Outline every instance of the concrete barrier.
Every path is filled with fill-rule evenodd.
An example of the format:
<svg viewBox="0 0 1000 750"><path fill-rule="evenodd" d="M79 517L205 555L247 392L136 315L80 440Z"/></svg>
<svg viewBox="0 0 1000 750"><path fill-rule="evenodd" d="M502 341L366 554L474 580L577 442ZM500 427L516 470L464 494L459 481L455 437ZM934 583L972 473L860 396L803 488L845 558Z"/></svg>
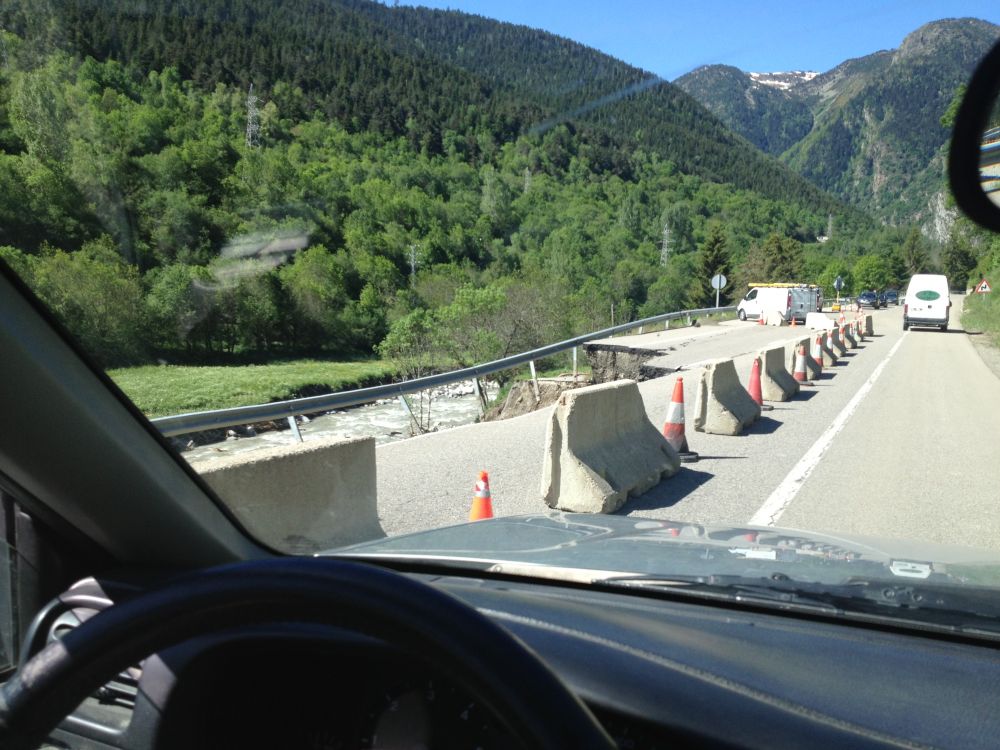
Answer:
<svg viewBox="0 0 1000 750"><path fill-rule="evenodd" d="M706 365L697 388L694 424L694 430L711 434L736 435L760 417L761 410L738 380L733 360L719 360Z"/></svg>
<svg viewBox="0 0 1000 750"><path fill-rule="evenodd" d="M782 326L787 325L788 322L782 313L776 310L766 311L765 318L765 324L771 326Z"/></svg>
<svg viewBox="0 0 1000 750"><path fill-rule="evenodd" d="M849 349L857 349L859 345L858 341L853 332L851 325L845 325L842 330L844 331L843 341L848 348Z"/></svg>
<svg viewBox="0 0 1000 750"><path fill-rule="evenodd" d="M806 316L805 326L817 330L828 330L834 327L835 321L822 313L814 312L809 312Z"/></svg>
<svg viewBox="0 0 1000 750"><path fill-rule="evenodd" d="M286 446L278 446L194 462L192 466L221 498L239 521L251 534L268 545L284 551L309 553L386 536L377 517L375 439L368 438L318 439Z"/></svg>
<svg viewBox="0 0 1000 750"><path fill-rule="evenodd" d="M863 320L864 324L864 335L870 336L874 336L873 323L873 319L872 315L866 315Z"/></svg>
<svg viewBox="0 0 1000 750"><path fill-rule="evenodd" d="M552 508L577 512L610 513L620 508L628 496L640 495L680 469L680 457L659 431L649 420L636 382L628 379L571 390L562 394L551 416L546 430L541 491L544 502Z"/></svg>
<svg viewBox="0 0 1000 750"><path fill-rule="evenodd" d="M833 327L830 332L830 337L831 347L834 353L839 356L837 357L845 355L848 351L846 344L841 340L838 327Z"/></svg>
<svg viewBox="0 0 1000 750"><path fill-rule="evenodd" d="M821 370L812 357L812 346L816 335L793 339L785 343L785 358L786 368L794 374L797 354L800 346L806 346L806 370L807 376L811 379L817 379L821 374Z"/></svg>
<svg viewBox="0 0 1000 750"><path fill-rule="evenodd" d="M762 398L766 401L787 401L800 390L800 385L786 368L785 361L785 350L783 346L779 345L760 350L758 354L762 364L761 380Z"/></svg>
<svg viewBox="0 0 1000 750"><path fill-rule="evenodd" d="M822 341L822 349L823 367L831 367L836 365L839 359L836 353L831 347L831 335L824 334Z"/></svg>

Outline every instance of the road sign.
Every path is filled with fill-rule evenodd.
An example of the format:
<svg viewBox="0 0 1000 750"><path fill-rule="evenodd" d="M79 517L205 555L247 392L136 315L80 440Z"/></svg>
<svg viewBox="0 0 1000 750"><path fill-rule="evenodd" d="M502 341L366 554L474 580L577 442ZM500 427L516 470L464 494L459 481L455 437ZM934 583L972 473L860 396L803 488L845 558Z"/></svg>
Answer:
<svg viewBox="0 0 1000 750"><path fill-rule="evenodd" d="M720 305L720 290L726 286L727 278L722 274L717 274L712 277L711 282L712 287L716 290L716 305L717 309Z"/></svg>
<svg viewBox="0 0 1000 750"><path fill-rule="evenodd" d="M991 287L988 281L984 277L975 289L975 293L982 294L991 292Z"/></svg>
<svg viewBox="0 0 1000 750"><path fill-rule="evenodd" d="M838 275L835 280L833 285L835 290L839 292L843 288L844 284L843 278Z"/></svg>

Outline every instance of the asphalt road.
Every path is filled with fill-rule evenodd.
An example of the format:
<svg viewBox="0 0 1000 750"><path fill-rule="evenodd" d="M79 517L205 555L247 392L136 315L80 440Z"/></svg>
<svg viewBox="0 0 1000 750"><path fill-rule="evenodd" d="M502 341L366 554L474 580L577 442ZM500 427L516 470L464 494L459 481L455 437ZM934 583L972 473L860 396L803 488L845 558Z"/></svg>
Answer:
<svg viewBox="0 0 1000 750"><path fill-rule="evenodd" d="M1000 381L983 363L958 324L961 299L957 297L950 332L901 330L901 307L873 312L876 334L790 402L778 404L741 437L707 435L692 430L695 383L705 360L731 355L745 385L753 353L768 344L805 334L809 329L779 329L735 321L721 326L668 332L669 357L679 373L640 384L649 419L660 426L676 376L685 377L688 442L702 457L642 496L628 500L621 514L682 521L742 524L753 523L1000 548L1000 496L1000 442L995 438L1000 421ZM551 409L510 420L466 426L377 448L379 513L384 530L391 535L465 521L478 471L489 470L496 515L546 511L539 494L545 426Z"/></svg>

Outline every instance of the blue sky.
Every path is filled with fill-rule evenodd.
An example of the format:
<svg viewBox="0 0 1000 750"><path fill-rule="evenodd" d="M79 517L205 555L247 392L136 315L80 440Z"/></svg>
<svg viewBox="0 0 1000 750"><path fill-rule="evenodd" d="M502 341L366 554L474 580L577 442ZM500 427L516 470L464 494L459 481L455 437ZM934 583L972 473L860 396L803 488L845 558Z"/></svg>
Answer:
<svg viewBox="0 0 1000 750"><path fill-rule="evenodd" d="M403 0L403 4L458 10L547 30L593 47L670 80L706 63L725 63L750 71L776 71L798 69L825 71L847 59L897 47L908 33L934 19L972 16L1000 24L1000 1L996 0L770 0L764 3L733 0L530 0Z"/></svg>

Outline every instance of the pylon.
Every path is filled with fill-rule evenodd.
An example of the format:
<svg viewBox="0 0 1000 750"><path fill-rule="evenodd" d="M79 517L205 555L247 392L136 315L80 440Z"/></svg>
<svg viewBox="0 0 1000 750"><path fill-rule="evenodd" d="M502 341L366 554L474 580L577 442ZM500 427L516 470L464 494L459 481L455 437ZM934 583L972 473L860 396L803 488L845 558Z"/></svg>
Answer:
<svg viewBox="0 0 1000 750"><path fill-rule="evenodd" d="M811 385L807 375L806 364L806 345L800 345L796 355L794 373L793 372L794 379L802 385Z"/></svg>
<svg viewBox="0 0 1000 750"><path fill-rule="evenodd" d="M818 333L817 334L815 341L813 345L812 354L813 359L818 369L822 372L823 364L823 356L822 349L823 345L822 340L822 334Z"/></svg>
<svg viewBox="0 0 1000 750"><path fill-rule="evenodd" d="M764 314L765 313L761 312L758 319L758 325L765 325L765 319Z"/></svg>
<svg viewBox="0 0 1000 750"><path fill-rule="evenodd" d="M699 460L699 454L690 450L686 439L685 430L684 403L683 378L678 377L675 383L672 395L663 429L663 434L667 441L677 452L682 462L693 462Z"/></svg>
<svg viewBox="0 0 1000 750"><path fill-rule="evenodd" d="M791 322L790 326L792 327L796 327L797 325L797 320L793 315L791 318Z"/></svg>
<svg viewBox="0 0 1000 750"><path fill-rule="evenodd" d="M748 390L749 394L755 403L760 407L762 411L772 410L773 406L764 404L762 396L761 375L761 362L760 357L755 357L753 362Z"/></svg>
<svg viewBox="0 0 1000 750"><path fill-rule="evenodd" d="M478 480L475 485L474 494L469 516L469 521L475 521L492 518L493 514L488 474L486 471L481 471Z"/></svg>

